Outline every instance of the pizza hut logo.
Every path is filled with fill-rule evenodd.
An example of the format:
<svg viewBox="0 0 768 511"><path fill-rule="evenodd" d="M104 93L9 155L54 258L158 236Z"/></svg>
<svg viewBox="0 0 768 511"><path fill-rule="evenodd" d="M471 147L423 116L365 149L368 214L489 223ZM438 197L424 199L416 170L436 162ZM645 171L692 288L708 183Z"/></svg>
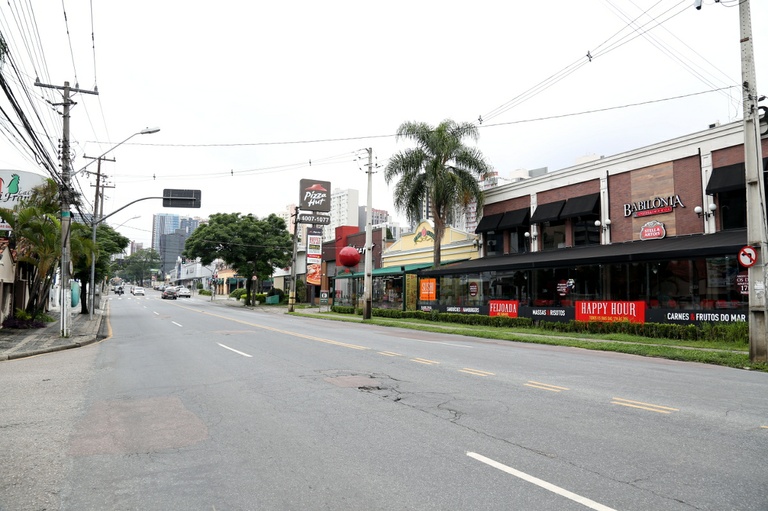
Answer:
<svg viewBox="0 0 768 511"><path fill-rule="evenodd" d="M656 239L660 239L665 238L666 232L664 224L660 222L656 221L648 222L641 227L640 234L640 239L643 240Z"/></svg>
<svg viewBox="0 0 768 511"><path fill-rule="evenodd" d="M310 180L301 180L301 190L300 208L314 211L330 211L329 190L330 186L330 182L321 182Z"/></svg>

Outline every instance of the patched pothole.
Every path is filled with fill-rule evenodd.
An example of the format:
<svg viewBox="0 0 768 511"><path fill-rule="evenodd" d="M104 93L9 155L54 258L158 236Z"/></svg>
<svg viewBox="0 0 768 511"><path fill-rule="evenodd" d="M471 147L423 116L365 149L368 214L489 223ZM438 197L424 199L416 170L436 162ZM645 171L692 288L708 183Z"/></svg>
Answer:
<svg viewBox="0 0 768 511"><path fill-rule="evenodd" d="M346 388L357 388L361 390L381 390L381 383L371 375L338 375L340 376L326 377L323 379L325 381L339 387Z"/></svg>

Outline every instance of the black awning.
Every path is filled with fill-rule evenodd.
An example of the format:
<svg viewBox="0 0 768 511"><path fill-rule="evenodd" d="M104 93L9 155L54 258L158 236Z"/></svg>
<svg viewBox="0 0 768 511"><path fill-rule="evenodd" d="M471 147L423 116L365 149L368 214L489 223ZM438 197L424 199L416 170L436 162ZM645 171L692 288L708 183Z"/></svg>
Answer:
<svg viewBox="0 0 768 511"><path fill-rule="evenodd" d="M531 218L531 223L541 223L549 221L557 221L560 217L560 213L566 201L564 200L538 205Z"/></svg>
<svg viewBox="0 0 768 511"><path fill-rule="evenodd" d="M745 188L745 166L743 162L738 164L715 168L713 171L706 188L706 194L712 194L726 192Z"/></svg>
<svg viewBox="0 0 768 511"><path fill-rule="evenodd" d="M476 229L474 233L479 233L491 231L494 231L497 227L504 214L505 213L500 213L496 214L483 216Z"/></svg>
<svg viewBox="0 0 768 511"><path fill-rule="evenodd" d="M497 227L497 229L501 231L515 228L529 224L530 208L525 208L506 212Z"/></svg>
<svg viewBox="0 0 768 511"><path fill-rule="evenodd" d="M600 197L599 193L592 194L578 197L569 198L567 201L560 214L561 219L583 216L593 215L599 212L598 204Z"/></svg>
<svg viewBox="0 0 768 511"><path fill-rule="evenodd" d="M743 246L747 245L746 229L721 231L717 233L674 237L657 240L636 241L606 245L595 245L567 248L550 251L510 254L505 256L476 259L448 265L439 269L419 271L419 275L430 276L514 270L567 267L573 267L577 265L623 263L677 259L687 259L698 257L735 256Z"/></svg>

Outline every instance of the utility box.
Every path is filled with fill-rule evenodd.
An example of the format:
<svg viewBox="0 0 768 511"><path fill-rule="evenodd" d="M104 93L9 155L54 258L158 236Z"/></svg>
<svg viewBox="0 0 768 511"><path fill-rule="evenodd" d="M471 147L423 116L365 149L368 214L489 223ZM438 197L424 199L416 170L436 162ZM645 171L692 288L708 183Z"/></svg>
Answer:
<svg viewBox="0 0 768 511"><path fill-rule="evenodd" d="M267 296L265 302L267 304L279 304L280 302L280 296L278 295L275 295L271 296Z"/></svg>

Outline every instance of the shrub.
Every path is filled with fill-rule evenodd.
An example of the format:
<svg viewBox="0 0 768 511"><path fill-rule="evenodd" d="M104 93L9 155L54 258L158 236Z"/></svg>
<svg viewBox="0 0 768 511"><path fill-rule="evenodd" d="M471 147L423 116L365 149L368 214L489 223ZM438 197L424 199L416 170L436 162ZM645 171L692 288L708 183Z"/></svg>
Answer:
<svg viewBox="0 0 768 511"><path fill-rule="evenodd" d="M198 293L200 295L206 296L210 296L212 291L204 289L200 289Z"/></svg>
<svg viewBox="0 0 768 511"><path fill-rule="evenodd" d="M246 289L244 288L237 288L230 293L229 296L238 300L245 294L246 294Z"/></svg>

